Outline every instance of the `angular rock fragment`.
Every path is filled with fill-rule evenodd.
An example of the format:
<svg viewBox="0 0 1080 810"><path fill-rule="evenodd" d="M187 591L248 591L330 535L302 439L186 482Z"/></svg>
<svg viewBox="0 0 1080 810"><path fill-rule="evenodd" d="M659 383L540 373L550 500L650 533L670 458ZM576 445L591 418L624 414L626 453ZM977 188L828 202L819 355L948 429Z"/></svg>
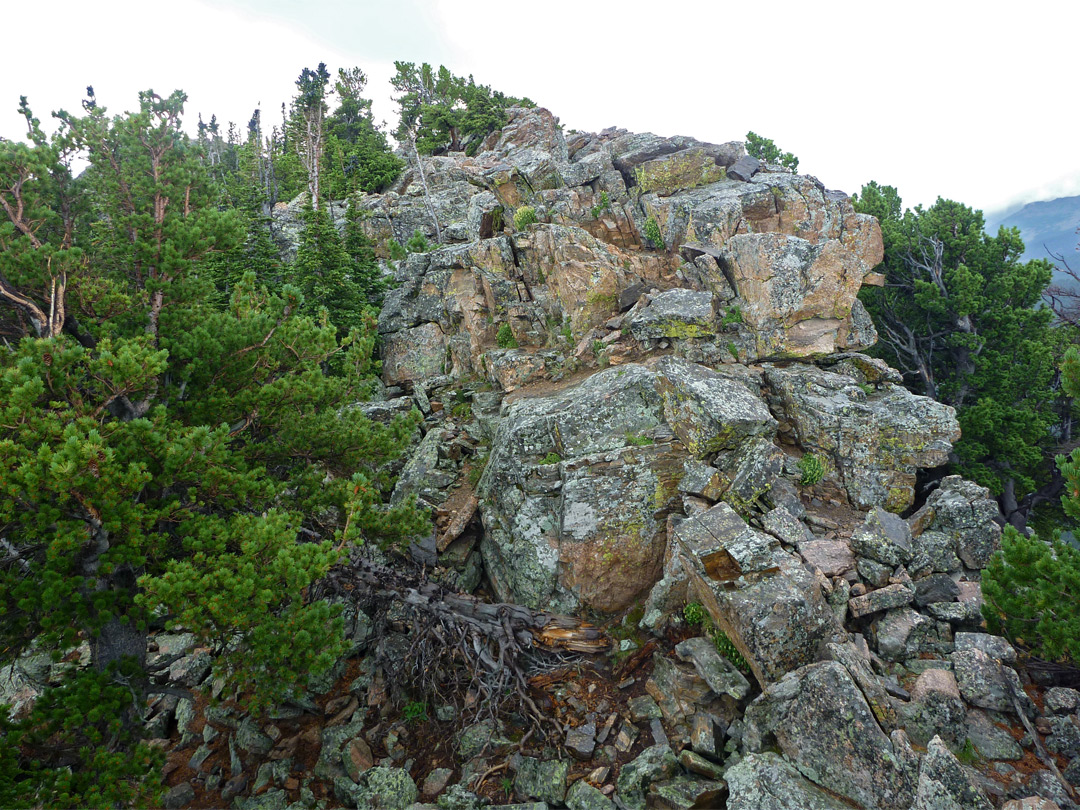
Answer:
<svg viewBox="0 0 1080 810"><path fill-rule="evenodd" d="M778 549L775 539L749 528L727 504L719 504L707 512L678 524L676 541L695 592L712 617L727 634L746 659L760 684L770 683L792 669L817 659L823 643L839 637L840 627L824 599L817 581L798 559Z"/></svg>
<svg viewBox="0 0 1080 810"><path fill-rule="evenodd" d="M908 810L914 797L915 776L904 764L889 737L883 732L856 683L841 664L832 661L806 665L766 688L746 712L748 750L758 752L774 740L788 759L818 785L863 806L894 810Z"/></svg>
<svg viewBox="0 0 1080 810"><path fill-rule="evenodd" d="M982 791L977 788L956 758L940 738L934 738L929 744L920 768L915 810L992 810L993 806Z"/></svg>

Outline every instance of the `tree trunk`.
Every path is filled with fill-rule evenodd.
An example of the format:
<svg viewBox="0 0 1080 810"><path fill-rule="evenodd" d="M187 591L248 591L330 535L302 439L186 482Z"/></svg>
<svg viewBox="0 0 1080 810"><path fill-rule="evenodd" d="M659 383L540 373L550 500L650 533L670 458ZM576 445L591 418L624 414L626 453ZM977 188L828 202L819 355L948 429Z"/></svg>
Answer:
<svg viewBox="0 0 1080 810"><path fill-rule="evenodd" d="M410 134L410 142L417 165L418 171L425 194L425 198L430 215L434 223L436 231L436 242L442 244L441 230L437 215L432 200L429 187L426 178L421 159L417 151L415 134Z"/></svg>

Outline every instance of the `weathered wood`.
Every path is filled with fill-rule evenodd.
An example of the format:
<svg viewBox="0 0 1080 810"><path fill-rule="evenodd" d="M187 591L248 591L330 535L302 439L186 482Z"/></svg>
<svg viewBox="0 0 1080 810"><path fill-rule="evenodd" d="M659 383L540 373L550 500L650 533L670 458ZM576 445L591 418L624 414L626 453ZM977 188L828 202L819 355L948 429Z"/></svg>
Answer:
<svg viewBox="0 0 1080 810"><path fill-rule="evenodd" d="M541 737L561 739L562 727L538 708L530 693L529 678L571 664L574 654L605 652L611 644L601 631L576 617L537 611L511 603L490 603L431 582L418 581L388 567L354 556L349 564L334 568L311 596L318 598L333 595L355 602L373 617L378 638L388 629L408 627L408 649L403 653L399 644L388 653L377 652L375 663L387 673L386 684L392 691L405 687L423 692L437 705L450 703L477 716L495 716L506 711L524 711Z"/></svg>

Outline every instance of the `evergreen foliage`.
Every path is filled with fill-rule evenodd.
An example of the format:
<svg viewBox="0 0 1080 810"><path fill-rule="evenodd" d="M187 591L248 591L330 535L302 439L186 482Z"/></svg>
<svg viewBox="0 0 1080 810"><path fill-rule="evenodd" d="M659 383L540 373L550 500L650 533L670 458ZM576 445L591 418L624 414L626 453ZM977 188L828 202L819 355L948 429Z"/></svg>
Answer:
<svg viewBox="0 0 1080 810"><path fill-rule="evenodd" d="M798 171L799 159L790 152L782 152L771 139L765 138L751 131L746 134L746 148L749 155L758 159L765 163L779 164L793 171Z"/></svg>
<svg viewBox="0 0 1080 810"><path fill-rule="evenodd" d="M1064 660L1080 665L1080 602L1075 597L1080 591L1080 550L1056 537L1047 542L1034 535L1027 537L1007 525L1002 536L1002 549L991 560L982 577L983 613L989 630L1027 645L1037 657L1052 661Z"/></svg>
<svg viewBox="0 0 1080 810"><path fill-rule="evenodd" d="M513 222L515 230L522 230L538 221L538 217L534 208L528 205L523 205L516 209L513 218Z"/></svg>
<svg viewBox="0 0 1080 810"><path fill-rule="evenodd" d="M1001 496L1006 516L1012 513L1025 494L1030 494L1047 478L1056 393L1054 389L1056 336L1051 328L1051 310L1040 306L1040 298L1051 278L1051 266L1045 261L1020 262L1024 247L1017 230L1001 228L995 236L986 235L982 213L950 200L939 199L932 207L901 210L901 199L894 187L869 183L855 201L857 211L875 215L881 223L885 249L883 287L864 287L860 294L881 336L877 351L902 371L910 389L955 407L963 436L956 445L957 471Z"/></svg>
<svg viewBox="0 0 1080 810"><path fill-rule="evenodd" d="M484 85L477 85L471 75L467 79L455 76L444 66L434 69L426 62L418 67L415 63L395 61L396 74L390 83L398 93L399 125L396 136L402 144L414 137L417 150L422 154L436 154L448 151L465 151L470 155L475 154L485 136L507 124L506 110L512 106L535 106L529 99L507 96Z"/></svg>
<svg viewBox="0 0 1080 810"><path fill-rule="evenodd" d="M0 352L0 646L11 657L29 648L60 653L89 638L94 665L47 692L27 718L2 722L0 806L110 806L124 802L153 803L155 756L138 741L143 696L154 689L144 662L150 628L185 629L215 652L215 665L254 709L274 704L330 665L344 648L340 622L326 602L309 602L306 590L355 543L390 543L423 531L428 522L410 505L382 507L389 482L379 470L407 444L419 414L384 425L369 422L353 405L369 391L375 330L355 268L367 246L354 237L351 256L324 212L312 209L294 276L305 289L277 283L276 269L259 266L256 250L239 258L256 266L217 271L209 260L247 244L245 216L218 208L223 185L214 182L204 145L182 134L183 93L164 98L147 90L134 113L109 117L90 94L81 117L59 112L60 132L47 139L24 104L31 144L0 142L0 177L8 215L0 226L0 326L9 339ZM76 182L68 166L78 153L91 164Z"/></svg>

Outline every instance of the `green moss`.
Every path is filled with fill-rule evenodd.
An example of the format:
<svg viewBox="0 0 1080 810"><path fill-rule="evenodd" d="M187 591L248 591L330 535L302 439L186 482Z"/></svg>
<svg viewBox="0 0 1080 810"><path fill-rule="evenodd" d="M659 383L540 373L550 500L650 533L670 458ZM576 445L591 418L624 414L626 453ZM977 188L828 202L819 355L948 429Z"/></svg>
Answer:
<svg viewBox="0 0 1080 810"><path fill-rule="evenodd" d="M637 446L646 446L654 444L654 440L650 437L628 433L625 434L625 439L628 445Z"/></svg>
<svg viewBox="0 0 1080 810"><path fill-rule="evenodd" d="M539 463L543 465L559 464L562 460L561 456L557 453L553 452L549 452L545 457L541 459Z"/></svg>
<svg viewBox="0 0 1080 810"><path fill-rule="evenodd" d="M663 249L665 245L658 221L654 216L650 215L646 220L644 228L644 234L647 240L657 249Z"/></svg>
<svg viewBox="0 0 1080 810"><path fill-rule="evenodd" d="M721 321L721 326L725 328L732 325L744 323L744 321L740 306L736 304L730 307L724 315Z"/></svg>

